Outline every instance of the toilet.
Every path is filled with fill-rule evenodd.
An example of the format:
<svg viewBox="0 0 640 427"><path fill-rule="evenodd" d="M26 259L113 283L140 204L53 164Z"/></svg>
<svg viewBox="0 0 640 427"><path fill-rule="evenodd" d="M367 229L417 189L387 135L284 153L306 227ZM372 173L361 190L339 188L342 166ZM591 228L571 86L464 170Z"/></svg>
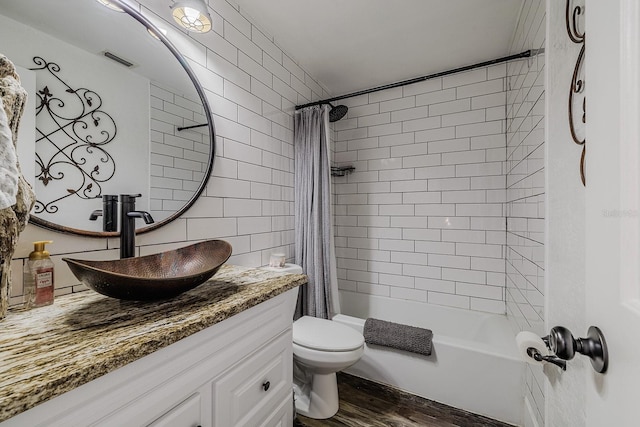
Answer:
<svg viewBox="0 0 640 427"><path fill-rule="evenodd" d="M339 402L336 373L356 363L364 353L364 338L362 334L347 326L328 320L307 316L303 316L294 322L293 327L294 390L296 412L307 417L317 419L326 419L335 415L339 407ZM286 264L284 268L267 268L271 271L295 274L302 274L302 267L292 264Z"/></svg>
<svg viewBox="0 0 640 427"><path fill-rule="evenodd" d="M336 377L336 373L356 363L364 353L364 337L357 331L347 326L328 320L308 316L304 316L294 322L293 329L294 387L297 413L315 419L324 419L332 417L338 411L339 401Z"/></svg>

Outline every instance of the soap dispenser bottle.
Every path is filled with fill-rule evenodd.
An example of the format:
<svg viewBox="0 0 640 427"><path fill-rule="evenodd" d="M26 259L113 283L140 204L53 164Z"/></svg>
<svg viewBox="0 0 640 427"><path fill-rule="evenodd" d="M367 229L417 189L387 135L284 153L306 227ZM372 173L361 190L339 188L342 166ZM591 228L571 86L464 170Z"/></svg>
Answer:
<svg viewBox="0 0 640 427"><path fill-rule="evenodd" d="M51 241L39 241L34 243L34 251L29 254L29 259L25 262L24 269L24 284L25 306L26 309L48 305L53 303L54 297L54 265L50 258L49 252L45 250L45 245L53 242Z"/></svg>

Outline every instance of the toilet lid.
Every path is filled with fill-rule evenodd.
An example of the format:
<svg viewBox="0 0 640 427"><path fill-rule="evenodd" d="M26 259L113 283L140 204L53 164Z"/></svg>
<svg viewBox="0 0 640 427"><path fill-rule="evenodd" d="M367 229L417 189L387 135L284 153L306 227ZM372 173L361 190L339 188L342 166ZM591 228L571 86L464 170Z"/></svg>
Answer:
<svg viewBox="0 0 640 427"><path fill-rule="evenodd" d="M360 347L364 344L364 339L363 335L351 328L333 321L308 316L304 316L294 322L293 327L293 342L298 345L317 350L326 351L347 351L354 350Z"/></svg>

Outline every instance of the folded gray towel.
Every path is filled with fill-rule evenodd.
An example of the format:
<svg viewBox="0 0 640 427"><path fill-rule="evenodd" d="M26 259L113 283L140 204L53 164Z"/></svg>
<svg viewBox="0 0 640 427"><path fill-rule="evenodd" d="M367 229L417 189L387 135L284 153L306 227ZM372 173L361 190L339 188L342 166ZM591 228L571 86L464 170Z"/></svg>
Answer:
<svg viewBox="0 0 640 427"><path fill-rule="evenodd" d="M422 328L390 322L373 318L368 318L365 322L363 334L367 344L372 344L384 346L425 355L430 356L432 348L432 338L433 334L431 330Z"/></svg>

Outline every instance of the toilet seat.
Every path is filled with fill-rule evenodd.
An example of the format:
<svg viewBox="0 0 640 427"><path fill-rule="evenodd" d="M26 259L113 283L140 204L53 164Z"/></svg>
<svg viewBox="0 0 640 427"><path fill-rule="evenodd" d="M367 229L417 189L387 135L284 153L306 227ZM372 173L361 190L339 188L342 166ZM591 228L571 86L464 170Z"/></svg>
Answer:
<svg viewBox="0 0 640 427"><path fill-rule="evenodd" d="M328 320L308 316L304 316L294 322L293 327L293 341L296 345L317 351L336 352L346 352L356 350L360 348L364 345L364 336L350 327Z"/></svg>

